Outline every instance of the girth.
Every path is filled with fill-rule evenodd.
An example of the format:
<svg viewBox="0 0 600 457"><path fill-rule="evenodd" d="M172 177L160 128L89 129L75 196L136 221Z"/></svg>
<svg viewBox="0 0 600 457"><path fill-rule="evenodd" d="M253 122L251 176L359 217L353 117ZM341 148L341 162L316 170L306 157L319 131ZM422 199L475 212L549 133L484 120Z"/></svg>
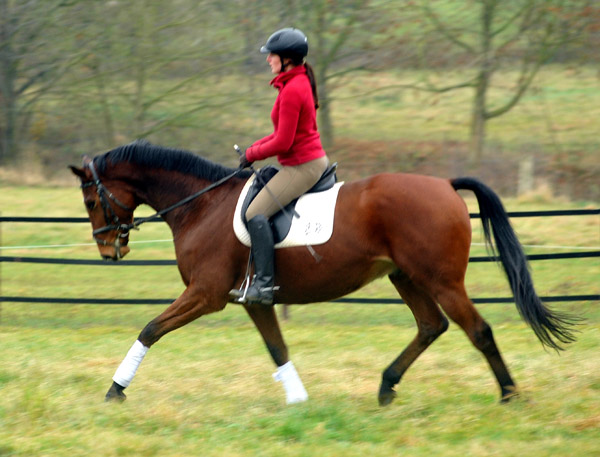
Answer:
<svg viewBox="0 0 600 457"><path fill-rule="evenodd" d="M281 242L289 233L292 222L292 216L295 212L294 209L300 196L284 207L284 211L280 210L269 219L270 224L273 232L275 244ZM247 228L246 211L253 200L268 181L272 179L280 169L272 165L268 165L256 171L257 175L254 180L243 203L241 211L242 215L242 219ZM336 170L337 166L337 162L330 165L325 171L317 183L305 193L315 193L325 191L331 189L337 181Z"/></svg>

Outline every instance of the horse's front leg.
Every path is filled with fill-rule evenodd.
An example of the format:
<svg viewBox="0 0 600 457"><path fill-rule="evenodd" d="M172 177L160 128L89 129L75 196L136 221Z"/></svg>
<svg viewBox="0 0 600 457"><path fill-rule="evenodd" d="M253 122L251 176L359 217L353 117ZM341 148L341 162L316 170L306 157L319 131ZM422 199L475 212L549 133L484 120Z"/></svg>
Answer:
<svg viewBox="0 0 600 457"><path fill-rule="evenodd" d="M282 336L276 315L274 306L248 305L245 308L261 335L273 360L278 367L277 371L273 374L274 380L282 383L286 393L286 400L287 404L298 403L308 400L308 395L293 364L289 359L288 354L288 350Z"/></svg>
<svg viewBox="0 0 600 457"><path fill-rule="evenodd" d="M205 295L193 291L188 287L184 293L167 308L164 312L148 323L142 331L113 376L113 382L105 397L105 401L123 401L127 398L123 392L130 384L138 368L150 347L164 335L180 327L205 314L223 309L226 304L225 300L207 300ZM208 303L220 303L217 305L208 306Z"/></svg>

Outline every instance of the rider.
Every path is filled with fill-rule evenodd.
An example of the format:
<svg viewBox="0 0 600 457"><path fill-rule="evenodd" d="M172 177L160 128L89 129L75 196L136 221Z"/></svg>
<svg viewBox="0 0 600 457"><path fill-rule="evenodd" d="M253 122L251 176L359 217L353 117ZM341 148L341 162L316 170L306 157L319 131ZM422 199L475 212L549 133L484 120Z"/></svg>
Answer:
<svg viewBox="0 0 600 457"><path fill-rule="evenodd" d="M270 82L279 92L271 113L274 132L252 144L240 157L240 165L243 169L255 162L275 155L282 167L268 183L269 189L262 189L247 209L246 214L255 268L255 278L246 293L246 303L272 305L274 280L274 245L273 236L268 219L286 205L310 189L319 179L327 168L329 161L322 146L317 128L316 111L319 105L315 78L311 66L304 60L308 52L307 36L297 28L284 28L272 34L259 52L268 54L266 59L276 77ZM230 299L239 300L245 291L233 289L230 293Z"/></svg>

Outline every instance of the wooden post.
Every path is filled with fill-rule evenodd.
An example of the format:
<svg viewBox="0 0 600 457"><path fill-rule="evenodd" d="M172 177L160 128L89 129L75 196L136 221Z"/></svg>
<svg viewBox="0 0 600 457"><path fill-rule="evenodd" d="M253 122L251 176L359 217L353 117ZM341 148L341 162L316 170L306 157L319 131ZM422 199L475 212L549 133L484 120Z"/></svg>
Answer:
<svg viewBox="0 0 600 457"><path fill-rule="evenodd" d="M519 162L518 181L518 191L517 193L519 196L530 192L534 190L534 160L532 155L527 155Z"/></svg>
<svg viewBox="0 0 600 457"><path fill-rule="evenodd" d="M289 318L289 312L288 305L284 304L282 305L281 306L281 319L284 320L288 320Z"/></svg>

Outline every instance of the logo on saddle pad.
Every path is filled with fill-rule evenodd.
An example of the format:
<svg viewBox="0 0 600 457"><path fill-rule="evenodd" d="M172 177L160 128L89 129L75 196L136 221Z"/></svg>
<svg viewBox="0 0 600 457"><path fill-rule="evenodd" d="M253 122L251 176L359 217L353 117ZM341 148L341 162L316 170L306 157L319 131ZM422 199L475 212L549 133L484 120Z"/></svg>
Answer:
<svg viewBox="0 0 600 457"><path fill-rule="evenodd" d="M343 182L334 183L333 173L331 173L333 186L329 186L327 190L317 192L312 190L285 206L285 213L280 211L269 219L274 233L275 248L323 244L329 240L333 232L334 212L339 190ZM240 194L234 214L233 225L234 231L239 241L246 246L250 246L250 236L247 230L243 216L251 200L261 187L254 174L245 185ZM263 178L263 182L268 181L278 169L274 169ZM263 172L264 168L258 172Z"/></svg>

